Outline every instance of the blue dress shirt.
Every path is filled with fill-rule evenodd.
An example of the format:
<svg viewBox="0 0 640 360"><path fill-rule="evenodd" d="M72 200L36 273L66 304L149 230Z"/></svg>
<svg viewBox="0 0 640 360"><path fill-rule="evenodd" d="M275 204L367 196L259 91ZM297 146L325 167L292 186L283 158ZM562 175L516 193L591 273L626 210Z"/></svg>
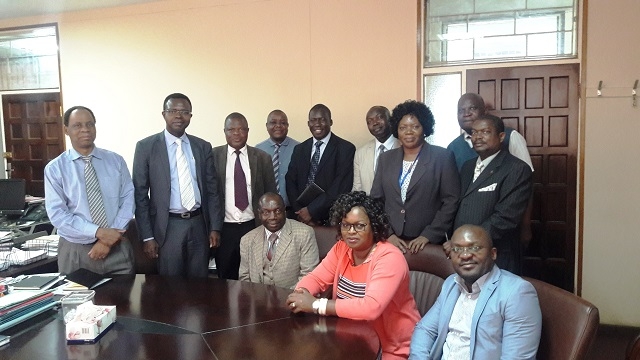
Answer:
<svg viewBox="0 0 640 360"><path fill-rule="evenodd" d="M87 198L84 173L85 163L78 152L72 148L67 150L46 165L44 172L45 194L45 202L48 216L51 222L57 229L58 234L70 242L88 244L95 242L95 236L98 226L92 222ZM99 182L108 223L111 228L126 229L134 213L134 189L129 170L124 160L120 155L104 149L94 148L91 154L93 166Z"/></svg>
<svg viewBox="0 0 640 360"><path fill-rule="evenodd" d="M188 137L185 132L181 137L183 153L189 164L194 192L196 205L193 209L185 209L182 205L178 171L177 167L176 152L177 146L176 142L177 138L165 130L164 132L169 161L171 184L169 211L173 213L182 213L195 210L201 206L201 194L198 186L195 161Z"/></svg>
<svg viewBox="0 0 640 360"><path fill-rule="evenodd" d="M300 143L290 137L286 137L281 144L279 155L279 159L280 163L278 181L280 188L279 194L281 195L284 200L286 206L290 206L286 191L286 183L285 176L287 172L293 151L294 147ZM275 150L275 142L270 138L256 145L256 148L264 151L272 157Z"/></svg>

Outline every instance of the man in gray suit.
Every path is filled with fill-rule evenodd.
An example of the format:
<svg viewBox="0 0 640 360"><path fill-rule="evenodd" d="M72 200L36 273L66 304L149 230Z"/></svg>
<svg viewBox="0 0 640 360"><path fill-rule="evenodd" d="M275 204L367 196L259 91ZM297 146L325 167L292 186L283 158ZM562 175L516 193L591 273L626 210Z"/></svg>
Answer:
<svg viewBox="0 0 640 360"><path fill-rule="evenodd" d="M315 268L319 261L318 248L314 230L310 227L293 219L287 219L284 202L280 195L272 193L266 193L259 199L258 216L263 224L242 237L240 245L240 252L241 258L239 274L239 280L268 284L293 289L300 279Z"/></svg>
<svg viewBox="0 0 640 360"><path fill-rule="evenodd" d="M185 133L192 116L192 106L188 97L178 92L165 97L162 114L166 123L166 128L163 132L147 137L137 143L133 163L133 179L136 206L135 215L138 231L144 243L144 253L150 258L158 258L158 272L163 275L185 275L191 277L206 277L208 273L208 262L209 248L218 247L222 225L222 216L211 144L202 139Z"/></svg>
<svg viewBox="0 0 640 360"><path fill-rule="evenodd" d="M365 191L368 195L371 190L378 161L381 154L389 150L394 149L400 146L400 142L392 134L392 130L389 120L391 115L389 110L383 106L372 106L366 114L366 123L369 131L374 138L369 141L364 145L356 150L354 160L354 178L352 191Z"/></svg>
<svg viewBox="0 0 640 360"><path fill-rule="evenodd" d="M496 264L501 268L516 274L521 274L521 254L519 225L532 192L532 172L530 167L523 161L501 149L505 135L503 122L499 117L485 114L472 123L472 142L478 158L467 161L463 166L460 173L461 185L461 200L454 223L456 229L465 224L481 225L490 235L498 252ZM445 250L450 250L450 244L445 244Z"/></svg>
<svg viewBox="0 0 640 360"><path fill-rule="evenodd" d="M257 216L258 201L265 192L277 192L271 158L268 154L261 150L246 145L249 131L247 120L242 114L235 112L228 115L225 120L224 128L227 144L213 149L217 176L218 192L222 194L224 213L224 222L222 226L221 243L215 254L215 260L219 278L237 280L240 263L240 238L260 224L260 220Z"/></svg>

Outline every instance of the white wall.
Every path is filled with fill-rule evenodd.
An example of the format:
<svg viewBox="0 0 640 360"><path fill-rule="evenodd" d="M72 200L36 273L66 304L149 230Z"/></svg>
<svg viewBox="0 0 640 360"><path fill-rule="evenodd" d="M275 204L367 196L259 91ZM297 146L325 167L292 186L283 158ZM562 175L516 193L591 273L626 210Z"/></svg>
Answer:
<svg viewBox="0 0 640 360"><path fill-rule="evenodd" d="M634 80L640 79L640 48L638 40L638 19L640 15L640 2L636 0L617 0L614 5L605 0L590 0L588 6L588 18L586 64L586 116L585 123L584 236L583 296L600 308L602 323L640 326L640 310L637 305L640 298L639 272L640 238L636 227L640 219L640 148L637 143L640 132L640 107L632 107L631 91ZM604 85L601 98L596 96L596 89L601 79Z"/></svg>

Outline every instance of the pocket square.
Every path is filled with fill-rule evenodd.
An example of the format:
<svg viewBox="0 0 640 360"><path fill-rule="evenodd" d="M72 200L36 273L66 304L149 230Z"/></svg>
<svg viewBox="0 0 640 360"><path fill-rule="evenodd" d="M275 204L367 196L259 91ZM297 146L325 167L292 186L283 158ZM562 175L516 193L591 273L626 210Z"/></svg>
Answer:
<svg viewBox="0 0 640 360"><path fill-rule="evenodd" d="M479 189L478 192L486 192L495 191L497 184L498 183L494 183L490 185Z"/></svg>

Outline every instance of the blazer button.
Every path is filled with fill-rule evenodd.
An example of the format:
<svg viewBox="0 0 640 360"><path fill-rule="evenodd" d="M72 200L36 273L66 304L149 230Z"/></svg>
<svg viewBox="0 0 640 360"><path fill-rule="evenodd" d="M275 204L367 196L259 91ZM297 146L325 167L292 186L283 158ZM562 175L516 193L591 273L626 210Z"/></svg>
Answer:
<svg viewBox="0 0 640 360"><path fill-rule="evenodd" d="M405 210L403 209L399 212L402 214L406 213L405 212Z"/></svg>

